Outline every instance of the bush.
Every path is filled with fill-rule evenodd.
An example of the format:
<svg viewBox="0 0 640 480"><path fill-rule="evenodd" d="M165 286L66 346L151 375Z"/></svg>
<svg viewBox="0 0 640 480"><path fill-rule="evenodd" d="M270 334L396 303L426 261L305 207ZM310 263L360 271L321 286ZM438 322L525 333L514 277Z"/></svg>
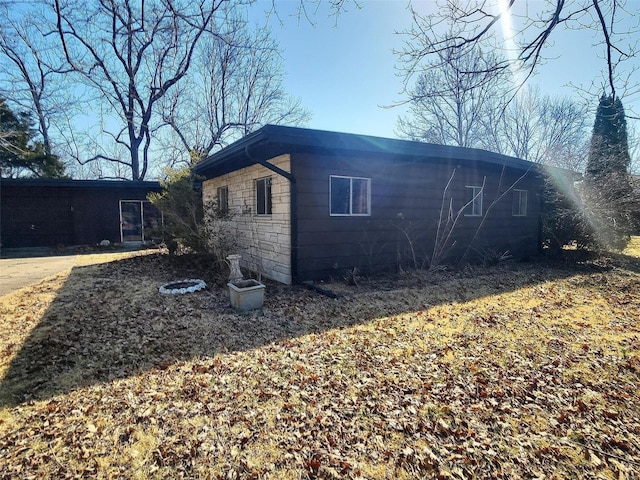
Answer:
<svg viewBox="0 0 640 480"><path fill-rule="evenodd" d="M567 245L575 244L579 248L588 248L593 242L589 234L586 220L583 214L582 201L573 181L578 177L568 173L553 172L555 174L546 176L543 194L542 211L542 225L543 245L552 251L558 251Z"/></svg>
<svg viewBox="0 0 640 480"><path fill-rule="evenodd" d="M634 230L634 219L633 212L637 210L639 205L632 188L629 177L625 172L612 172L595 177L587 176L581 186L581 194L585 207L585 214L593 234L594 242L603 249L610 250L623 250L627 245Z"/></svg>
<svg viewBox="0 0 640 480"><path fill-rule="evenodd" d="M574 245L578 248L596 251L607 250L623 250L637 226L634 214L640 205L638 191L630 188L628 177L614 174L599 177L596 181L589 177L577 181L577 174L565 174L560 177L557 173L547 177L543 198L542 222L544 245L553 251L558 250L567 245Z"/></svg>
<svg viewBox="0 0 640 480"><path fill-rule="evenodd" d="M229 227L228 214L221 214L214 200L203 203L201 192L195 186L198 179L193 174L189 168L179 170L168 170L166 179L160 182L163 189L161 193L150 193L148 199L163 213L162 237L171 254L188 252L212 254L218 261L223 262L230 253L234 253L237 249L236 234Z"/></svg>

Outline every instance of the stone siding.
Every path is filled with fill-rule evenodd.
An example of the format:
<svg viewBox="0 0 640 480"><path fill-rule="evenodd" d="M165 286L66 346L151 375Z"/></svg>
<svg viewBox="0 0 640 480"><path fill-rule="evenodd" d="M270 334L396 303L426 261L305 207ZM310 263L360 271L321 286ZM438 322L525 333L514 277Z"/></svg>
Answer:
<svg viewBox="0 0 640 480"><path fill-rule="evenodd" d="M292 283L291 262L291 234L290 181L261 165L254 165L203 182L203 199L205 204L217 198L217 188L228 186L228 204L231 217L226 228L237 231L241 257L241 266L259 273L271 279L287 284ZM271 177L272 215L256 215L256 203L255 180L267 177ZM282 155L270 160L270 163L290 173L290 155Z"/></svg>

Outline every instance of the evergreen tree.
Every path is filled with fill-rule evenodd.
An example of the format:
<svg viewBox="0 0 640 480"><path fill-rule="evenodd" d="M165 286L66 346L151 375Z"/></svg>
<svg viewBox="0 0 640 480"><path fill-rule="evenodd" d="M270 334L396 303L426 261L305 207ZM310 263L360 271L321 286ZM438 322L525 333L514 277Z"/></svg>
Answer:
<svg viewBox="0 0 640 480"><path fill-rule="evenodd" d="M607 248L623 249L633 231L633 213L637 206L633 193L628 170L631 163L628 144L625 113L621 100L608 95L603 95L598 106L592 135L582 194L585 218L591 230L596 246Z"/></svg>
<svg viewBox="0 0 640 480"><path fill-rule="evenodd" d="M590 146L586 175L594 179L612 173L627 174L631 161L629 152L625 112L620 98L602 94L596 114Z"/></svg>
<svg viewBox="0 0 640 480"><path fill-rule="evenodd" d="M4 98L0 97L0 176L7 177L29 176L55 178L65 178L64 166L57 156L46 153L41 142L33 141L30 115L23 112L17 114L10 109Z"/></svg>

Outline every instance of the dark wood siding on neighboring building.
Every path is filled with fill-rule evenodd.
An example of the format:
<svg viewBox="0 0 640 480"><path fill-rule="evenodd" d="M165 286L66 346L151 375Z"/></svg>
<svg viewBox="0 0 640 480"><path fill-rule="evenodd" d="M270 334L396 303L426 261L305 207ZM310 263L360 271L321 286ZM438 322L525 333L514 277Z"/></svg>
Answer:
<svg viewBox="0 0 640 480"><path fill-rule="evenodd" d="M503 169L500 165L468 162L459 165L455 160L425 160L387 155L363 156L349 156L296 153L292 155L292 172L296 180L296 278L302 280L341 276L354 267L367 271L413 264L427 265L432 255L445 186L455 171L445 203L445 219L451 198L454 213L465 204L468 195L467 186L481 186L484 179L483 217L461 216L446 249L446 260L455 261L465 254L491 251L500 254L508 250L515 256L524 256L536 253L539 243L539 182L533 173L515 169ZM371 216L329 216L329 179L330 175L371 178ZM512 216L513 190L509 191L490 208L491 203L510 187L527 191L527 216ZM483 224L468 253L466 247Z"/></svg>
<svg viewBox="0 0 640 480"><path fill-rule="evenodd" d="M0 184L0 241L2 246L7 248L94 244L104 240L120 243L120 200L133 200L144 201L150 191L161 191L158 182L79 181L67 180L12 179L1 179Z"/></svg>
<svg viewBox="0 0 640 480"><path fill-rule="evenodd" d="M48 189L38 192L39 202L35 206L29 192L22 188L14 188L3 184L0 188L2 196L1 203L1 230L0 230L2 246L7 247L29 247L60 244L67 245L73 244L74 233L73 228L72 194L68 191L56 191Z"/></svg>

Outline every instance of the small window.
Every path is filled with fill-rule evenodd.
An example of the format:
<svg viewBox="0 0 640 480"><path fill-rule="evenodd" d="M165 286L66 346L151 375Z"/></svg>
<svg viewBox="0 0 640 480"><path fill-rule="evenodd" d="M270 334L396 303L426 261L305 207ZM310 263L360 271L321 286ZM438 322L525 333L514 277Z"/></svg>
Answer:
<svg viewBox="0 0 640 480"><path fill-rule="evenodd" d="M515 189L513 193L512 216L527 216L527 208L528 192L525 190L519 190Z"/></svg>
<svg viewBox="0 0 640 480"><path fill-rule="evenodd" d="M466 189L467 194L466 201L467 206L465 216L482 216L483 212L483 187L479 186L467 186Z"/></svg>
<svg viewBox="0 0 640 480"><path fill-rule="evenodd" d="M228 192L228 186L221 186L223 187L218 187L217 192L217 209L219 216L225 216L229 213Z"/></svg>
<svg viewBox="0 0 640 480"><path fill-rule="evenodd" d="M330 215L335 216L366 216L370 215L370 186L371 180L367 178L354 177L330 176Z"/></svg>
<svg viewBox="0 0 640 480"><path fill-rule="evenodd" d="M270 177L257 179L255 183L256 197L256 211L257 215L272 215L272 200L271 187L272 181Z"/></svg>

